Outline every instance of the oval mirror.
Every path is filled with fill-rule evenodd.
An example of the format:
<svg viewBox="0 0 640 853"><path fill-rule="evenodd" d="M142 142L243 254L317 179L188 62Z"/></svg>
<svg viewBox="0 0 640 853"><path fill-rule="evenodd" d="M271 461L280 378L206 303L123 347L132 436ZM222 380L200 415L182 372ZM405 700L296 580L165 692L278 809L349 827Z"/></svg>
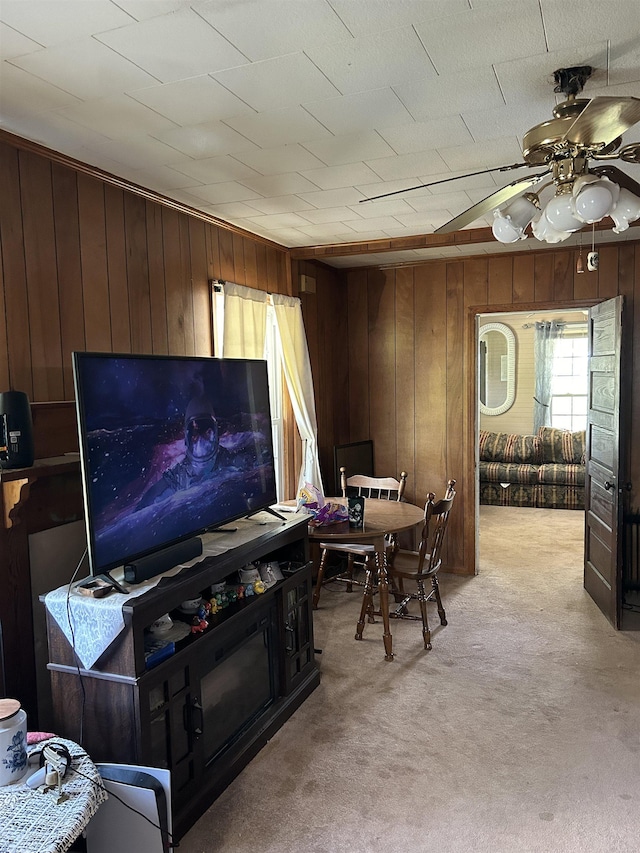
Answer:
<svg viewBox="0 0 640 853"><path fill-rule="evenodd" d="M498 415L507 411L513 404L515 397L515 335L510 327L501 323L490 323L480 327L479 338L479 379L480 413L487 415Z"/></svg>

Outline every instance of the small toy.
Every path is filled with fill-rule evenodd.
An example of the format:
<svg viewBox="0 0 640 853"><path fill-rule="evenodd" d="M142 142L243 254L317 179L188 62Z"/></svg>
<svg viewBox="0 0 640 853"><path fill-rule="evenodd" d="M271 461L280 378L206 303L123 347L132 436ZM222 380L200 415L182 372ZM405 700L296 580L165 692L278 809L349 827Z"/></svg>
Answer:
<svg viewBox="0 0 640 853"><path fill-rule="evenodd" d="M252 583L249 583L245 585L244 592L245 597L249 597L255 595L253 585Z"/></svg>
<svg viewBox="0 0 640 853"><path fill-rule="evenodd" d="M256 594L260 594L264 593L266 588L264 584L261 580L259 580L254 582L253 587L254 587L254 591Z"/></svg>
<svg viewBox="0 0 640 853"><path fill-rule="evenodd" d="M211 615L215 615L218 611L219 610L219 606L217 601L215 597L211 599L210 604L211 609L210 611Z"/></svg>
<svg viewBox="0 0 640 853"><path fill-rule="evenodd" d="M238 596L237 590L234 588L232 588L227 591L227 595L229 603L233 603L237 600Z"/></svg>
<svg viewBox="0 0 640 853"><path fill-rule="evenodd" d="M229 598L226 592L222 592L224 593L221 593L221 606L224 608L228 606L229 604Z"/></svg>
<svg viewBox="0 0 640 853"><path fill-rule="evenodd" d="M240 599L244 598L245 593L245 589L244 585L240 584L237 588L237 598Z"/></svg>
<svg viewBox="0 0 640 853"><path fill-rule="evenodd" d="M205 631L209 627L206 619L200 619L197 615L193 617L191 628L191 633L201 633Z"/></svg>

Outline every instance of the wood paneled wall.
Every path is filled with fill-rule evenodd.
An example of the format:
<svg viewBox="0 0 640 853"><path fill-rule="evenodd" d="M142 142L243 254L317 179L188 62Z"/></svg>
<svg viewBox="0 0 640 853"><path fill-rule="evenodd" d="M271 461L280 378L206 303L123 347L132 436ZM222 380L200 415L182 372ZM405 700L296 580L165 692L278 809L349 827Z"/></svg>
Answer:
<svg viewBox="0 0 640 853"><path fill-rule="evenodd" d="M3 136L0 140L0 390L24 390L33 402L74 399L70 352L80 350L209 356L212 352L209 279L220 278L271 292L292 293L287 251L265 241L229 230L149 199L29 149L9 143Z"/></svg>
<svg viewBox="0 0 640 853"><path fill-rule="evenodd" d="M625 294L625 361L623 393L630 402L633 421L640 415L640 242L601 247L599 272L575 274L577 252L571 249L543 250L524 253L429 262L392 269L354 269L346 272L348 311L348 380L349 440L373 439L376 474L385 475L408 471L407 498L421 504L430 488L440 494L448 477L457 479L457 505L451 515L445 564L449 570L473 575L476 563L475 447L476 443L475 358L475 313L566 307L584 307L617 294ZM640 493L640 448L632 441L628 422L623 435L628 458L628 479L634 486L629 498L634 506Z"/></svg>

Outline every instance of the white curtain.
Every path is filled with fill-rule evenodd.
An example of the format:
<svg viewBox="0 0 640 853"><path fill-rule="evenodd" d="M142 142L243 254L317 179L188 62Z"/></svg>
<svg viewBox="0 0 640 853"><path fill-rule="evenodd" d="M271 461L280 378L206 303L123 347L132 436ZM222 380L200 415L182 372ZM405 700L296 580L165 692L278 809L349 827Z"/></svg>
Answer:
<svg viewBox="0 0 640 853"><path fill-rule="evenodd" d="M265 355L265 341L267 304L269 295L265 292L232 283L225 283L217 285L222 288L224 303L222 341L216 344L216 353L217 357L263 359Z"/></svg>
<svg viewBox="0 0 640 853"><path fill-rule="evenodd" d="M274 309L280 342L283 369L298 428L303 441L303 460L298 483L298 490L307 482L314 485L324 493L318 458L317 424L311 367L301 308L300 299L272 293L271 298Z"/></svg>
<svg viewBox="0 0 640 853"><path fill-rule="evenodd" d="M540 426L551 426L551 405L554 359L556 341L561 337L564 323L553 320L536 323L534 345L535 379L534 412L534 433L536 435Z"/></svg>

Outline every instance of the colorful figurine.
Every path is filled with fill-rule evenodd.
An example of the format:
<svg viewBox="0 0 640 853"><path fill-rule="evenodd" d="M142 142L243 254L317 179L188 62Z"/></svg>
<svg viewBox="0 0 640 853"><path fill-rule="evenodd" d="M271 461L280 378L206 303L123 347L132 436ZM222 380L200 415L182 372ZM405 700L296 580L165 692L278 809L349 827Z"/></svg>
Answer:
<svg viewBox="0 0 640 853"><path fill-rule="evenodd" d="M260 594L264 593L266 588L264 584L261 580L259 580L254 582L253 586L256 594Z"/></svg>
<svg viewBox="0 0 640 853"><path fill-rule="evenodd" d="M245 586L244 591L245 597L249 597L254 595L254 591L253 584L248 582Z"/></svg>

